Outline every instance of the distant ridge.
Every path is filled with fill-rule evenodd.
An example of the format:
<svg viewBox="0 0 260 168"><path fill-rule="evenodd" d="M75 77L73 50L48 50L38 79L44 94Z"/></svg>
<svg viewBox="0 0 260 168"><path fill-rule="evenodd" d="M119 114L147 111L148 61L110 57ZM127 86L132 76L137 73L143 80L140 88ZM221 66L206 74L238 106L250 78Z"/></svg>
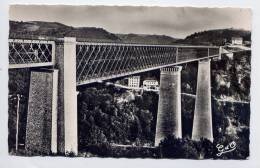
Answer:
<svg viewBox="0 0 260 168"><path fill-rule="evenodd" d="M188 36L184 39L179 39L164 35L135 34L132 33L128 34L117 34L111 33L102 28L90 27L76 27L68 26L57 22L53 22L33 21L27 22L9 21L10 29L9 38L28 39L45 39L50 40L54 38L61 38L66 36L71 37L76 37L78 41L102 42L127 43L134 43L157 44L165 45L180 44L205 45L222 45L226 42L230 42L232 37L241 37L247 41L251 41L251 32L246 30L238 29L220 29L208 30L194 33Z"/></svg>
<svg viewBox="0 0 260 168"><path fill-rule="evenodd" d="M66 36L71 37L75 37L79 40L102 41L115 42L120 40L117 36L112 33L110 33L105 30L101 28L89 27L84 27L76 28L59 23L55 22L44 22L36 21L26 22L22 22L10 21L10 31L9 38L18 38L33 39L37 39L40 37L47 38L47 39L52 37L55 38L61 38Z"/></svg>
<svg viewBox="0 0 260 168"><path fill-rule="evenodd" d="M140 34L117 34L118 37L123 41L127 43L141 43L158 44L172 44L176 44L176 43L178 39L169 36L163 35L158 35Z"/></svg>
<svg viewBox="0 0 260 168"><path fill-rule="evenodd" d="M24 22L10 21L10 29L9 38L28 39L34 39L43 38L47 39L56 38L61 38L66 36L71 37L76 37L78 41L104 42L109 42L132 43L137 43L158 44L174 44L177 39L164 35L150 35L128 34L114 34L107 31L101 28L89 27L77 27L77 28L65 25L60 23L54 22L46 22L36 21Z"/></svg>

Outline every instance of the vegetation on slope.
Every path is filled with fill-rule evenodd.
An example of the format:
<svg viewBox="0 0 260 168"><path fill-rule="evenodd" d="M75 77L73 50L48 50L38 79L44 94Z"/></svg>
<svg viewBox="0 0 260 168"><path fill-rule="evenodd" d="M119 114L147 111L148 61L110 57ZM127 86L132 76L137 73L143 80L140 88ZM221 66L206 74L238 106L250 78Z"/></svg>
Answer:
<svg viewBox="0 0 260 168"><path fill-rule="evenodd" d="M65 25L60 23L54 22L44 22L38 21L26 22L22 22L10 21L10 31L9 38L35 39L42 38L50 39L68 37L75 37L80 41L87 41L91 40L94 41L113 42L120 41L120 40L116 35L112 34L101 28L89 27L83 27L77 28Z"/></svg>
<svg viewBox="0 0 260 168"><path fill-rule="evenodd" d="M226 43L224 42L231 42L232 37L241 37L244 39L242 40L251 41L251 32L249 31L237 29L217 29L215 30L209 30L198 32L196 32L186 37L183 41L184 42L188 44L193 44L200 45L198 44L211 45L216 45L220 46L224 44Z"/></svg>

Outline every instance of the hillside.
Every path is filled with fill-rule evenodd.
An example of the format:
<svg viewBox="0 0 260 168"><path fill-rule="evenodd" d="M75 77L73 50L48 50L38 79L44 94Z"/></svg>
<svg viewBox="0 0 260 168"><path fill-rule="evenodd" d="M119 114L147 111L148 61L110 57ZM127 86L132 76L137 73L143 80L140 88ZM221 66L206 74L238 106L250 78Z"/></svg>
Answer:
<svg viewBox="0 0 260 168"><path fill-rule="evenodd" d="M208 30L194 33L188 36L183 40L179 41L179 42L183 43L200 45L198 44L206 44L211 45L209 44L218 45L222 45L226 42L230 42L232 37L241 37L246 41L251 41L251 32L249 31L238 29L217 29L213 30Z"/></svg>
<svg viewBox="0 0 260 168"><path fill-rule="evenodd" d="M57 38L61 38L67 36L76 37L78 41L82 41L105 42L112 42L135 43L158 44L173 44L178 40L169 36L161 35L150 35L128 34L114 34L107 31L101 28L89 27L73 27L65 25L60 23L54 22L44 22L40 21L24 22L10 21L10 31L9 38L36 39L41 38L50 39Z"/></svg>
<svg viewBox="0 0 260 168"><path fill-rule="evenodd" d="M178 39L176 39L172 37L164 35L156 35L138 34L117 34L117 35L120 39L126 43L141 43L158 44L163 44L167 45L171 44L175 44Z"/></svg>
<svg viewBox="0 0 260 168"><path fill-rule="evenodd" d="M10 31L9 38L16 38L33 39L44 38L48 39L55 38L61 38L67 36L71 36L75 37L79 40L94 41L104 41L113 42L120 41L120 40L116 35L112 34L101 28L89 27L81 27L77 28L68 26L60 23L54 22L42 22L38 21L26 22L22 22L10 21Z"/></svg>
<svg viewBox="0 0 260 168"><path fill-rule="evenodd" d="M194 33L188 36L184 39L179 39L164 35L135 34L114 34L109 32L102 28L88 27L73 27L65 25L60 23L54 22L46 22L38 21L24 22L10 21L10 31L9 38L35 39L42 38L48 39L59 38L63 37L68 36L76 37L78 41L106 42L136 43L157 44L165 45L176 44L182 44L205 45L222 45L226 42L230 42L232 37L243 37L243 39L247 41L251 41L251 33L252 32L238 29L222 29L208 30Z"/></svg>

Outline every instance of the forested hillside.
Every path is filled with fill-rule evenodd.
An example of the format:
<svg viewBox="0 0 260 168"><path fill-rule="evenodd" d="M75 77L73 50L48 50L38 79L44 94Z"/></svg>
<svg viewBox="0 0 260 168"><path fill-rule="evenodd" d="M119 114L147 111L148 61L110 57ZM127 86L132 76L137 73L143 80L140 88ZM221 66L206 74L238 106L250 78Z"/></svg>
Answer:
<svg viewBox="0 0 260 168"><path fill-rule="evenodd" d="M22 22L10 21L10 31L9 38L35 39L42 38L49 39L51 40L57 38L62 38L66 36L69 37L75 37L80 41L92 41L90 40L96 41L113 42L120 41L120 40L116 35L112 34L101 28L89 27L81 27L77 28L65 25L60 23L54 22L42 22L38 21L26 22Z"/></svg>
<svg viewBox="0 0 260 168"><path fill-rule="evenodd" d="M117 34L117 35L121 40L122 41L126 43L133 43L156 44L167 45L176 44L178 41L179 40L172 37L164 35L151 35L141 34Z"/></svg>
<svg viewBox="0 0 260 168"><path fill-rule="evenodd" d="M136 43L157 44L183 44L206 45L222 45L226 42L230 42L232 37L241 37L247 41L251 41L251 32L249 31L237 29L225 29L207 30L199 32L196 32L190 35L183 39L179 39L177 38L164 35L135 34L132 33L128 34L113 34L102 28L90 27L73 27L65 25L60 23L54 22L46 22L38 21L24 22L10 21L10 31L9 38L35 39L42 38L48 39L61 38L66 36L71 37L76 37L78 41L110 42Z"/></svg>
<svg viewBox="0 0 260 168"><path fill-rule="evenodd" d="M218 29L214 30L205 30L207 31L196 32L188 36L182 41L181 42L189 44L193 44L200 45L198 44L211 45L216 45L220 46L224 44L226 43L224 42L231 42L231 38L234 37L241 37L246 41L251 41L251 32L249 31L237 29Z"/></svg>
<svg viewBox="0 0 260 168"><path fill-rule="evenodd" d="M54 22L43 22L39 21L25 22L10 21L10 31L9 38L35 39L42 38L52 40L56 38L62 38L66 36L69 37L76 37L78 42L79 41L105 42L111 42L132 43L136 43L159 44L173 44L177 40L169 36L161 35L150 35L128 34L114 34L107 31L102 28L90 27L73 27L65 25L60 23Z"/></svg>

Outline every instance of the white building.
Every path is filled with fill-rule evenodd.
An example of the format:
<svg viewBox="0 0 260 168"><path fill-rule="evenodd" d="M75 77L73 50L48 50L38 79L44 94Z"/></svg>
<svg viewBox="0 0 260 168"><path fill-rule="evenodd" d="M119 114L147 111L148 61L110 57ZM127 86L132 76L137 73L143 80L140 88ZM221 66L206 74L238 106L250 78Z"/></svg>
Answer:
<svg viewBox="0 0 260 168"><path fill-rule="evenodd" d="M128 78L128 87L134 88L138 88L140 85L140 76L132 76Z"/></svg>
<svg viewBox="0 0 260 168"><path fill-rule="evenodd" d="M232 41L231 39L233 45L242 45L243 43L243 38L241 37L232 37Z"/></svg>
<svg viewBox="0 0 260 168"><path fill-rule="evenodd" d="M155 90L159 90L159 84L157 80L144 80L143 83L143 88L144 90L148 90L152 89Z"/></svg>

